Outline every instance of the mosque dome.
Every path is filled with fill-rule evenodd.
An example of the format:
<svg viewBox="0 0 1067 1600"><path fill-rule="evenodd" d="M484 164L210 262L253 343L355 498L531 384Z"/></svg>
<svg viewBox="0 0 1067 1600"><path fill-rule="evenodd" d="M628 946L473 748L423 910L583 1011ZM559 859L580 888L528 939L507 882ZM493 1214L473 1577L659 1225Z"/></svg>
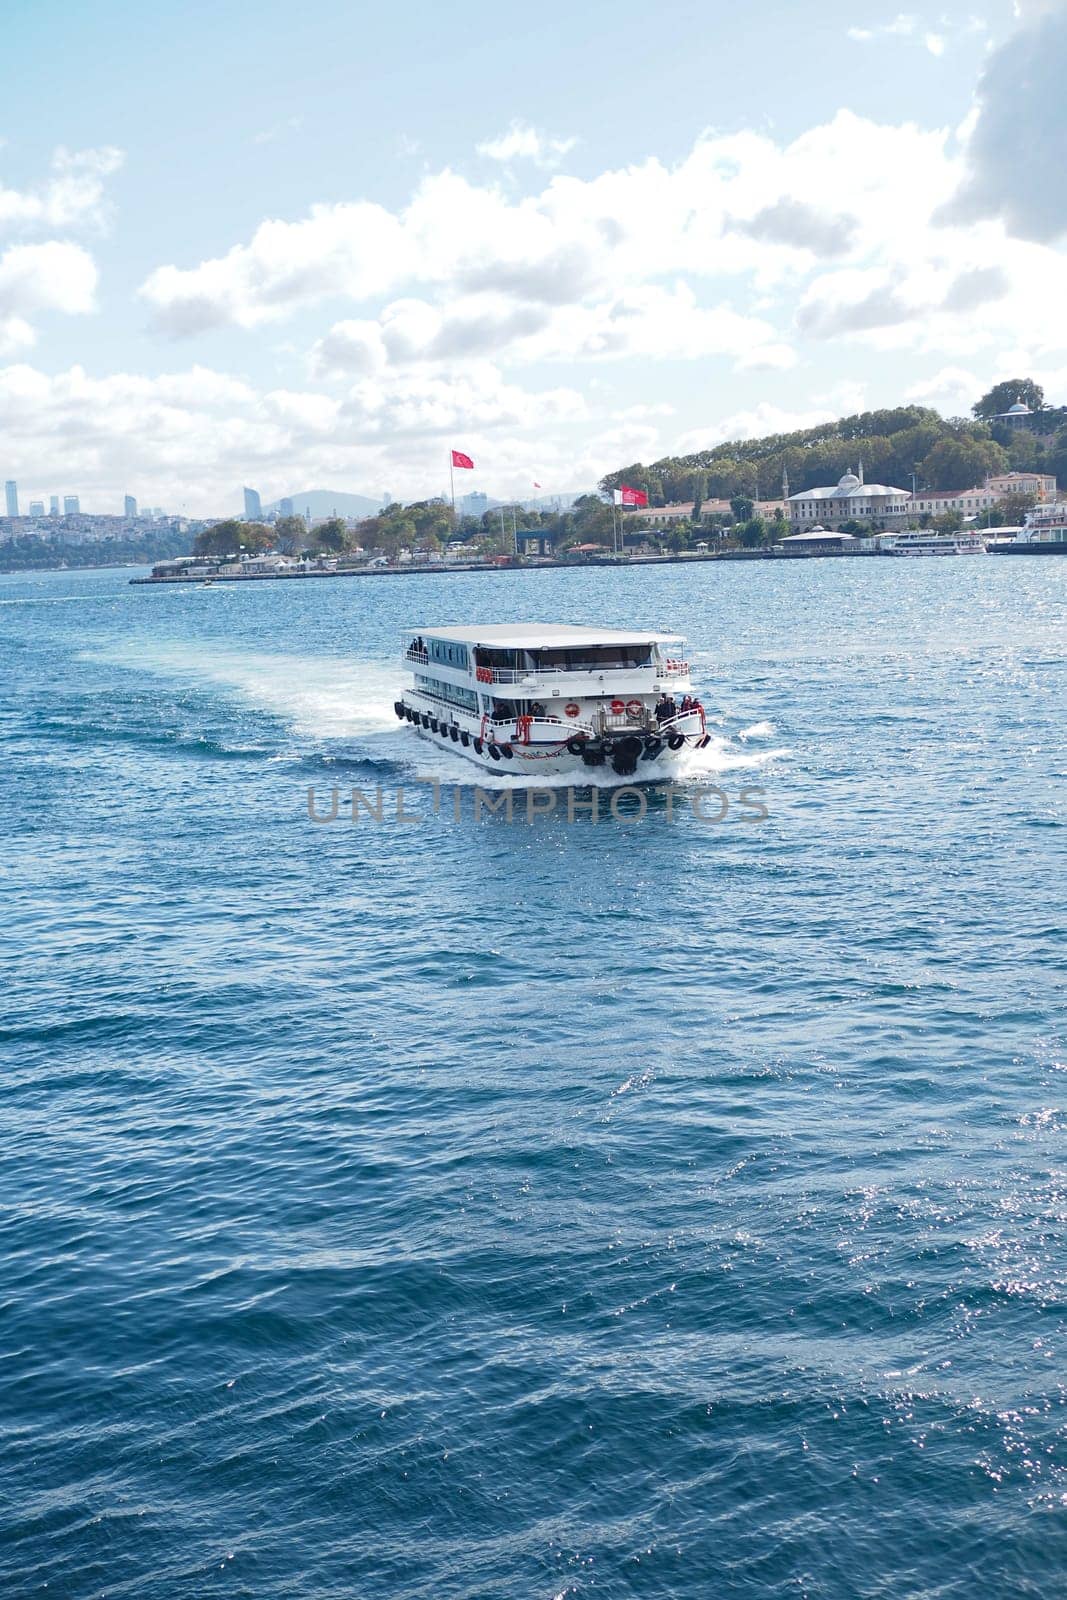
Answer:
<svg viewBox="0 0 1067 1600"><path fill-rule="evenodd" d="M839 480L838 489L847 492L860 486L860 480L852 471L847 471Z"/></svg>
<svg viewBox="0 0 1067 1600"><path fill-rule="evenodd" d="M1020 399L1009 407L1007 415L1021 415L1030 413L1030 407Z"/></svg>

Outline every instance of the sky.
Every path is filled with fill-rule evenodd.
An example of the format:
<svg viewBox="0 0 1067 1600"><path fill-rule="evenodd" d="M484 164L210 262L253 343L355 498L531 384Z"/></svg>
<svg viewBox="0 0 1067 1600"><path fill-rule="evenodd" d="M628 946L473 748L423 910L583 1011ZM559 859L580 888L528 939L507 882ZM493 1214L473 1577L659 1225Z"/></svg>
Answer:
<svg viewBox="0 0 1067 1600"><path fill-rule="evenodd" d="M515 498L592 488L608 470L882 406L916 402L961 415L999 378L1034 375L1054 402L1067 403L1067 0L988 0L897 11L893 3L684 0L544 0L520 13L477 0L430 5L154 0L6 0L0 133L0 476L18 480L21 501L78 492L84 510L118 511L123 493L191 516L234 513L247 483L269 500L317 487L411 500L447 490L451 447L475 459L459 486Z"/></svg>

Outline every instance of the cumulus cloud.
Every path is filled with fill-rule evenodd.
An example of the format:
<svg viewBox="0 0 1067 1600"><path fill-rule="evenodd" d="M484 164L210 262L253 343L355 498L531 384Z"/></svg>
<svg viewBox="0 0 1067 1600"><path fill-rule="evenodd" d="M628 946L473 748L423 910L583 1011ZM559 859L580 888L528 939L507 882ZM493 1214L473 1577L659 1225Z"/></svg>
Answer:
<svg viewBox="0 0 1067 1600"><path fill-rule="evenodd" d="M942 222L963 224L984 218L1001 218L1010 233L1020 238L1049 244L1067 233L1067 191L1061 178L1067 162L1067 119L1061 89L1067 69L1067 8L1061 2L1055 5L1016 6L1024 25L991 55L978 90L979 109L967 149L967 174L955 198L939 212Z"/></svg>
<svg viewBox="0 0 1067 1600"><path fill-rule="evenodd" d="M339 397L292 389L260 389L228 374L202 367L149 377L121 372L97 378L78 365L54 376L22 363L0 368L0 427L19 462L19 480L46 491L61 453L65 480L78 485L86 507L106 508L132 481L151 483L153 500L195 514L216 514L234 505L242 482L254 481L268 497L291 491L298 483L331 482L389 485L395 492L414 497L436 492L446 446L458 429L478 457L494 462L494 483L525 491L533 448L552 482L582 470L576 484L591 482L614 464L614 458L573 430L587 421L586 401L575 391L562 386L533 392L508 381L489 363L479 363L458 378L405 374L359 380Z"/></svg>
<svg viewBox="0 0 1067 1600"><path fill-rule="evenodd" d="M505 133L476 145L477 152L488 159L502 163L508 163L518 160L529 160L540 167L555 166L577 143L576 139L551 137L520 120L514 120Z"/></svg>
<svg viewBox="0 0 1067 1600"><path fill-rule="evenodd" d="M50 242L38 244L10 246L0 257L0 315L56 310L70 314L86 313L94 309L97 272L92 256L80 246L64 242Z"/></svg>
<svg viewBox="0 0 1067 1600"><path fill-rule="evenodd" d="M49 179L35 188L20 190L0 185L0 226L27 228L31 227L70 228L87 225L100 226L108 219L104 181L120 168L124 159L123 152L111 146L71 152L60 146L53 155Z"/></svg>
<svg viewBox="0 0 1067 1600"><path fill-rule="evenodd" d="M903 249L902 216L922 230L932 208L949 197L959 177L946 150L947 132L880 125L846 111L785 145L761 134L705 135L672 167L653 159L585 179L558 175L521 197L448 171L426 176L405 207L393 211L365 200L316 206L302 219L265 221L248 241L196 266L161 265L141 286L157 328L178 338L226 325L253 329L330 298L353 307L316 344L315 370L357 374L412 360L513 359L589 359L631 354L659 358L720 356L742 369L783 369L795 360L786 331L749 311L745 301L804 280L815 258L859 259ZM826 212L825 195L846 191L865 207L862 229L849 214Z"/></svg>
<svg viewBox="0 0 1067 1600"><path fill-rule="evenodd" d="M788 197L784 197L772 205L763 208L747 221L737 221L732 225L736 231L755 239L805 250L818 257L831 257L846 254L860 225L856 216L838 215Z"/></svg>
<svg viewBox="0 0 1067 1600"><path fill-rule="evenodd" d="M853 270L824 275L809 286L797 310L798 329L813 338L824 339L851 334L861 334L902 324L926 321L937 314L967 313L1005 296L1010 286L1006 273L997 265L956 273L944 266L920 262L908 268Z"/></svg>

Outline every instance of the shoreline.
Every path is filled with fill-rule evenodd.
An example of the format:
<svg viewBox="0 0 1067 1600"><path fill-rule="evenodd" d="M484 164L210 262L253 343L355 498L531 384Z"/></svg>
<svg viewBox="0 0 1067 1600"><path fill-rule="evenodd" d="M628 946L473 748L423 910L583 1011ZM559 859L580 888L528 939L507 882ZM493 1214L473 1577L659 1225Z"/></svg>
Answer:
<svg viewBox="0 0 1067 1600"><path fill-rule="evenodd" d="M879 551L783 551L768 549L651 557L609 557L578 561L543 559L533 562L489 564L457 563L410 564L397 567L360 567L338 570L315 570L274 573L237 574L194 573L162 577L140 577L129 580L132 585L219 584L292 581L324 579L395 577L410 575L445 575L459 572L470 573L527 572L550 569L616 568L622 566L696 565L727 561L791 561L827 558L838 559L859 559L889 555Z"/></svg>

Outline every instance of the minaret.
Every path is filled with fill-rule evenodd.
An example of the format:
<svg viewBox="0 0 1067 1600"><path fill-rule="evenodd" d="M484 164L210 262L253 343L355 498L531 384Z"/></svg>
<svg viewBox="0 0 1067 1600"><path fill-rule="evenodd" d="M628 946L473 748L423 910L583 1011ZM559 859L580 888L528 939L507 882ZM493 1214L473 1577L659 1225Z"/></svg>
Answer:
<svg viewBox="0 0 1067 1600"><path fill-rule="evenodd" d="M782 478L782 497L783 501L788 501L790 493L789 481L787 467L784 463L783 465Z"/></svg>
<svg viewBox="0 0 1067 1600"><path fill-rule="evenodd" d="M858 472L857 474L860 486L864 485L864 472L862 460L858 461Z"/></svg>

